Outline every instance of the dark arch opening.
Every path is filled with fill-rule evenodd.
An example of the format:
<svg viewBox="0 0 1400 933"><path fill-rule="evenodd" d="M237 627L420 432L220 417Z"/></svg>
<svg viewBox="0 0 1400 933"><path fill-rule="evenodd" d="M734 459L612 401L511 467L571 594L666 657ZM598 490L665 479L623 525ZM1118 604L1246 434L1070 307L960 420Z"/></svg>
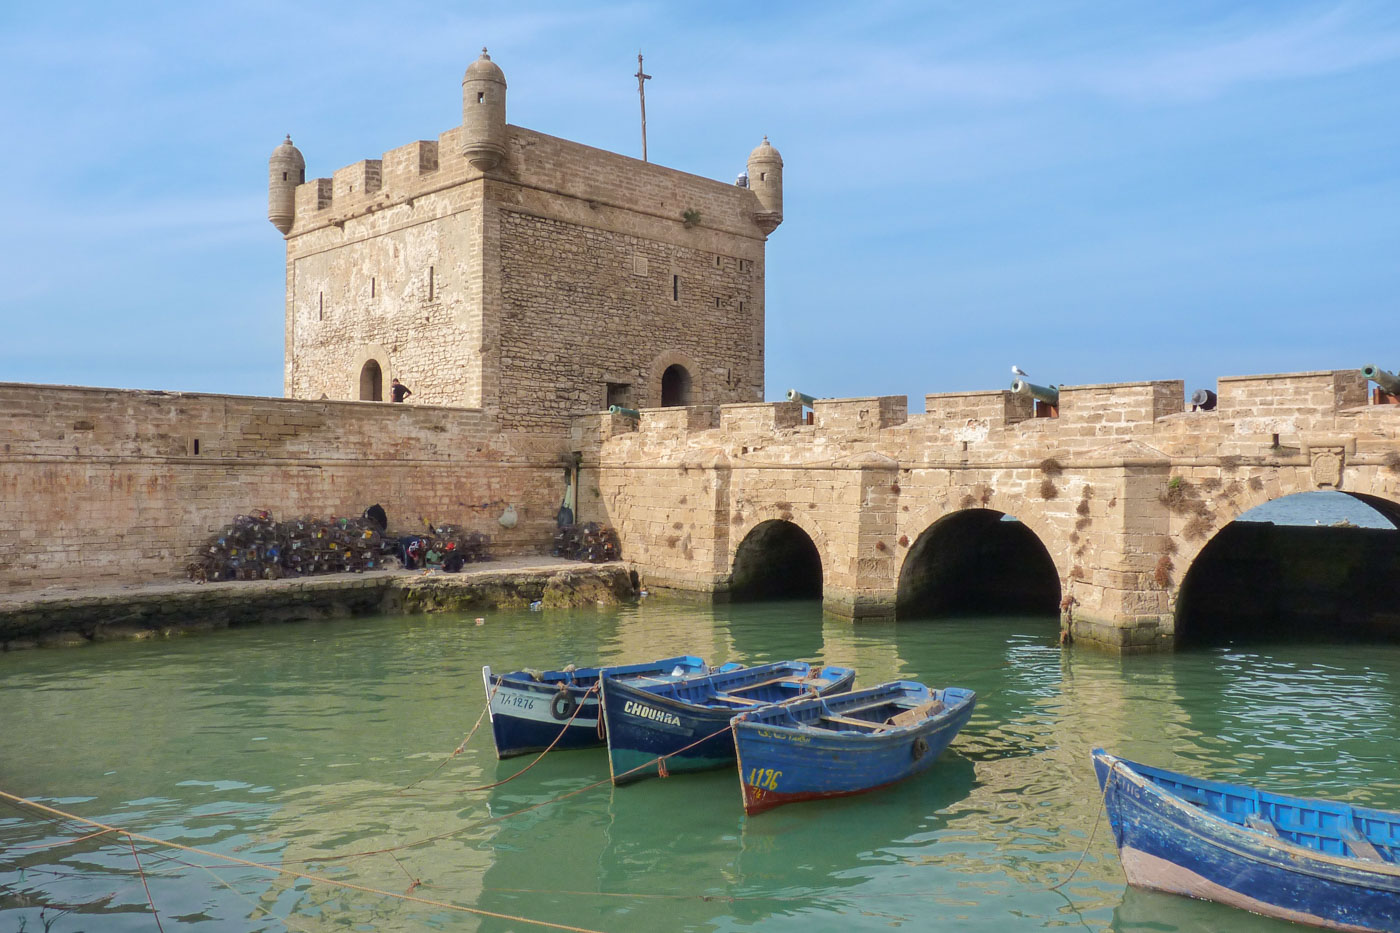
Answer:
<svg viewBox="0 0 1400 933"><path fill-rule="evenodd" d="M663 373L661 379L661 407L676 407L690 404L692 381L688 370L680 364L672 364Z"/></svg>
<svg viewBox="0 0 1400 933"><path fill-rule="evenodd" d="M360 400L375 401L382 401L382 371L378 361L370 360L364 364L360 376L359 396Z"/></svg>
<svg viewBox="0 0 1400 933"><path fill-rule="evenodd" d="M1222 528L1200 551L1182 578L1175 609L1176 645L1185 648L1241 642L1280 641L1400 641L1400 504L1351 492L1350 497L1375 511L1360 509L1337 493L1303 493L1281 498L1254 509Z"/></svg>
<svg viewBox="0 0 1400 933"><path fill-rule="evenodd" d="M1053 560L1036 534L1019 521L1004 518L1004 513L989 509L968 509L944 517L925 530L910 548L902 567L897 592L896 617L900 619L998 615L1057 615L1060 598L1060 583Z"/></svg>
<svg viewBox="0 0 1400 933"><path fill-rule="evenodd" d="M761 523L751 530L736 550L730 588L730 598L735 601L748 601L794 599L821 599L823 581L821 559L818 549L806 532L794 523L782 520L770 520Z"/></svg>

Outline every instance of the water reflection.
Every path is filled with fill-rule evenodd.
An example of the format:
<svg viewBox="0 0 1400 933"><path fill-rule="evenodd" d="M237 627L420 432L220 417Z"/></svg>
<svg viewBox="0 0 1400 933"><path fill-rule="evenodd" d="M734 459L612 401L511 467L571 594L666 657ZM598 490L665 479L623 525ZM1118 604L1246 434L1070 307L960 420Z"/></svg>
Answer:
<svg viewBox="0 0 1400 933"><path fill-rule="evenodd" d="M937 916L946 928L1001 930L1065 926L1123 930L1278 930L1280 925L1216 906L1127 890L1101 814L1087 749L1097 744L1152 764L1400 810L1395 744L1400 728L1400 648L1270 644L1124 659L1059 647L1053 617L852 624L822 618L817 603L705 608L648 601L618 613L492 613L484 622L449 616L278 626L177 641L0 656L0 701L9 714L0 733L0 789L51 797L61 806L143 832L257 860L309 867L370 887L418 895L509 914L607 931L884 929ZM554 754L499 788L473 793L469 788L509 778L534 759L496 761L485 729L457 757L447 757L483 709L480 667L547 667L684 654L754 663L792 657L857 666L862 685L899 678L970 687L980 694L976 716L930 773L886 792L743 816L735 774L724 770L612 789L600 750ZM170 931L210 924L242 930L341 929L517 930L523 926L228 867L211 875L142 850L153 896ZM52 929L149 930L150 913L129 849L97 839L35 849L82 833L18 811L0 809L0 929L40 928L40 904L74 907ZM327 857L424 841L428 844L342 860Z"/></svg>

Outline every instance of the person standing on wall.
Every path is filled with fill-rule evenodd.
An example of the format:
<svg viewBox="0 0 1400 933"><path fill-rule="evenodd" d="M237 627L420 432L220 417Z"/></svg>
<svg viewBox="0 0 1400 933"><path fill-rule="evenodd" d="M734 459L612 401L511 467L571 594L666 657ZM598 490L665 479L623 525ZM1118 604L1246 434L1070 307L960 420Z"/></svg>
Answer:
<svg viewBox="0 0 1400 933"><path fill-rule="evenodd" d="M395 403L402 403L406 397L413 394L409 388L401 384L398 378L393 378L391 381L390 393L391 391L391 401Z"/></svg>

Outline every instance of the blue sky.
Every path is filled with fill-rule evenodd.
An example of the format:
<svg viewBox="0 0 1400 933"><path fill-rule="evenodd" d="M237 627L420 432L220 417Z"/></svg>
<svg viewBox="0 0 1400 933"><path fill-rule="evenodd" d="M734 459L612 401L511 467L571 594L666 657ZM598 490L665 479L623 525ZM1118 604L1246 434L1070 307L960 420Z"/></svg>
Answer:
<svg viewBox="0 0 1400 933"><path fill-rule="evenodd" d="M1188 393L1222 375L1400 364L1400 5L1392 2L969 2L830 4L510 4L485 14L461 4L381 3L114 4L12 3L0 7L0 102L10 167L2 233L0 380L275 395L281 393L284 243L266 219L266 157L287 132L307 156L309 178L451 127L460 119L460 74L484 43L507 74L511 123L637 156L636 51L645 51L651 160L728 182L765 132L785 157L785 223L768 242L768 397L794 386L823 397L907 392L916 411L926 392L1004 387L1016 362L1037 381L1071 384L1182 377Z"/></svg>

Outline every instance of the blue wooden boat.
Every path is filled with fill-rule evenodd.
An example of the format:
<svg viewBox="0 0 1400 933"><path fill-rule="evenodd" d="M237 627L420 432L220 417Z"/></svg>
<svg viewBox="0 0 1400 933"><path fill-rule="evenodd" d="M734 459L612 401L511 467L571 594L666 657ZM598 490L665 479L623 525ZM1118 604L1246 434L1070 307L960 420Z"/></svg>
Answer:
<svg viewBox="0 0 1400 933"><path fill-rule="evenodd" d="M932 689L918 682L898 681L830 697L814 697L736 714L732 722L744 808L750 816L787 803L863 793L893 784L928 769L970 718L975 704L975 692L961 688Z"/></svg>
<svg viewBox="0 0 1400 933"><path fill-rule="evenodd" d="M657 759L665 755L665 774L725 767L735 759L734 743L728 725L737 710L790 701L811 694L831 694L849 691L856 673L850 668L830 666L814 671L809 663L795 661L780 662L677 679L669 683L651 684L607 676L602 682L602 705L606 726L609 761L613 784L623 784L663 773Z"/></svg>
<svg viewBox="0 0 1400 933"><path fill-rule="evenodd" d="M1237 785L1207 781L1133 762L1093 749L1093 762L1124 871L1131 885L1215 901L1276 918L1338 930L1357 931L1398 931L1400 920L1400 813L1355 807L1340 802L1288 796Z"/></svg>
<svg viewBox="0 0 1400 933"><path fill-rule="evenodd" d="M554 743L554 749L575 749L601 746L605 743L598 724L599 680L604 673L648 683L659 683L710 671L704 660L693 656L679 656L630 665L537 672L523 670L494 675L488 665L482 669L493 736L498 758L502 759L545 749Z"/></svg>

